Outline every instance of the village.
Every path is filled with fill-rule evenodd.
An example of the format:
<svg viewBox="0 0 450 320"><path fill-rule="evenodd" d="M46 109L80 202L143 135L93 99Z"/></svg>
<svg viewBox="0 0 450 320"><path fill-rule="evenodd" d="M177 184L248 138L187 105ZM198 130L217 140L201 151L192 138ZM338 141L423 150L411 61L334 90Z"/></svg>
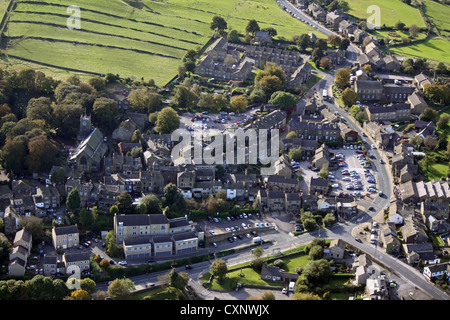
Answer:
<svg viewBox="0 0 450 320"><path fill-rule="evenodd" d="M267 31L255 31L251 44L236 44L221 35L200 55L192 73L186 72L171 85L156 89L163 98L157 121L151 119L152 114L133 108L132 90L117 82L108 93L108 98L115 102L122 115L115 128L106 131L96 124L96 117L85 110L78 119L76 140L60 147L66 161L52 165L48 172L17 175L3 168L0 177L0 212L6 237L13 239L6 274L12 278L39 275L70 278L75 268L84 277L90 277L99 270L91 267L93 257L118 268L161 263L242 248L249 249L266 243L266 252L272 246L295 245L310 234L330 241L323 244L322 258L342 265L354 275L353 284L364 287L364 298L371 300L399 299L397 283L388 277L399 263L415 267L415 272L407 270L406 279L428 284L438 283L444 297L448 294L446 283L450 274L450 195L449 174L431 178L425 173L430 165L428 151L437 147L444 126L426 113L438 104L427 95L430 85L439 85L436 78L419 71L416 75L404 75L402 62L393 56L382 54L378 40L352 24L341 10L327 12L315 3L303 8L313 18L351 42L347 48L327 49L322 56L331 62L331 69L316 68L311 56L278 44ZM158 132L159 117L165 108L177 109L173 97L181 87L197 92L199 97L210 94L232 101L236 96L246 100L242 108L229 105L220 109L180 108L175 111L176 122L171 131L182 129L194 134L192 144L197 143L204 150L212 146L211 133L225 137L241 129L248 132L266 129L279 135L279 149L274 153L273 174L264 174L265 165L249 161L249 151L259 141L251 141L243 146L244 162L225 160L219 164L200 161L192 154L184 153L189 163L175 164L173 152L179 142L173 139L172 132ZM284 284L277 290L287 298L299 276L272 265L263 265L260 280L268 279ZM249 99L257 89L265 90L268 99ZM38 242L32 238L38 224L45 225L46 231L40 233ZM413 299L412 288L401 293L402 298ZM344 97L348 89L355 93L350 104ZM347 76L341 89L338 74L346 71ZM433 298L442 293L428 292L424 285L421 290ZM389 257L381 262L377 250ZM320 41L309 34L311 43ZM372 275L374 269L387 271Z"/></svg>

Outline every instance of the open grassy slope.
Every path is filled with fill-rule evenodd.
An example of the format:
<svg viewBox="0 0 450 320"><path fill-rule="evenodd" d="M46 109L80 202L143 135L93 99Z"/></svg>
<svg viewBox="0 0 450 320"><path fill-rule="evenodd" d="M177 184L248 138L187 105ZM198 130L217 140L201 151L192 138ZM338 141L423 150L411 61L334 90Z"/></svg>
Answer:
<svg viewBox="0 0 450 320"><path fill-rule="evenodd" d="M0 59L5 64L24 64L47 71L51 74L64 74L77 71L82 74L105 74L109 72L125 77L143 78L147 80L152 77L159 85L164 84L176 74L180 60L188 49L194 49L205 45L213 33L209 27L213 16L220 15L227 20L228 26L243 33L249 19L257 19L261 28L274 27L280 36L290 39L295 35L316 31L295 19L281 9L274 0L251 0L247 1L233 0L164 0L160 1L144 0L135 7L122 0L77 0L76 5L81 8L81 29L67 29L67 20L70 15L66 10L76 2L66 0L16 0L16 4L9 14L9 20L4 33L6 37L6 55Z"/></svg>
<svg viewBox="0 0 450 320"><path fill-rule="evenodd" d="M349 14L350 14L361 19L366 19L373 14L367 11L368 6L377 5L380 9L381 25L393 26L400 20L408 26L415 24L420 27L425 27L425 24L420 14L419 10L402 2L401 0L379 0L375 1L371 0L350 0L348 1L350 8Z"/></svg>

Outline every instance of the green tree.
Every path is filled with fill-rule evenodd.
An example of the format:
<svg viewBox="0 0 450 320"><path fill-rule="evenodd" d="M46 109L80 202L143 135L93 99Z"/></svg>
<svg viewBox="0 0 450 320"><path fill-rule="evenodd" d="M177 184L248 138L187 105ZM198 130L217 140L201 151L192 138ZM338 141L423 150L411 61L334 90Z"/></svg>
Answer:
<svg viewBox="0 0 450 320"><path fill-rule="evenodd" d="M227 23L225 19L219 16L214 16L210 25L210 29L213 30L217 30L222 31L220 30L225 30L228 28Z"/></svg>
<svg viewBox="0 0 450 320"><path fill-rule="evenodd" d="M170 133L172 132L180 126L180 119L177 113L173 108L169 107L165 107L159 112L157 117L155 129L158 133L163 134Z"/></svg>
<svg viewBox="0 0 450 320"><path fill-rule="evenodd" d="M169 285L178 289L183 290L188 284L189 280L189 276L187 273L183 272L178 273L178 272L174 267L169 274Z"/></svg>
<svg viewBox="0 0 450 320"><path fill-rule="evenodd" d="M254 35L256 31L260 31L260 29L259 25L255 19L250 19L245 29L246 33L248 33Z"/></svg>
<svg viewBox="0 0 450 320"><path fill-rule="evenodd" d="M335 83L339 88L343 89L349 84L350 78L350 70L347 68L341 68L337 70L335 74Z"/></svg>
<svg viewBox="0 0 450 320"><path fill-rule="evenodd" d="M149 194L151 195L146 195L140 199L141 204L145 204L146 206L147 212L145 213L154 214L161 214L162 212L161 204L160 199L153 194Z"/></svg>
<svg viewBox="0 0 450 320"><path fill-rule="evenodd" d="M81 204L80 195L78 189L74 188L76 189L72 189L69 193L66 200L66 204L67 208L73 212L79 209Z"/></svg>
<svg viewBox="0 0 450 320"><path fill-rule="evenodd" d="M277 106L284 110L288 109L288 108L296 105L298 98L294 95L290 93L282 91L277 91L272 94L269 103Z"/></svg>
<svg viewBox="0 0 450 320"><path fill-rule="evenodd" d="M346 88L343 92L341 96L343 102L345 106L350 107L351 107L355 104L358 99L358 95L357 94L354 90L353 88ZM356 116L352 114L354 117Z"/></svg>
<svg viewBox="0 0 450 320"><path fill-rule="evenodd" d="M330 263L324 259L315 260L309 261L303 270L302 274L307 278L310 283L319 284L327 282L330 278L332 274Z"/></svg>
<svg viewBox="0 0 450 320"><path fill-rule="evenodd" d="M116 204L119 210L120 214L129 214L133 213L133 200L131 196L128 192L124 191L123 190L116 198Z"/></svg>
<svg viewBox="0 0 450 320"><path fill-rule="evenodd" d="M292 148L289 150L289 154L288 154L290 159L298 162L302 160L302 148L300 147L296 148Z"/></svg>
<svg viewBox="0 0 450 320"><path fill-rule="evenodd" d="M56 145L45 136L41 135L31 138L28 142L28 155L25 161L29 171L32 172L48 172L52 166L56 161L58 153L58 149Z"/></svg>
<svg viewBox="0 0 450 320"><path fill-rule="evenodd" d="M399 21L395 24L395 28L398 30L403 30L405 27L405 23L404 23L400 21Z"/></svg>
<svg viewBox="0 0 450 320"><path fill-rule="evenodd" d="M183 196L179 191L176 185L170 183L166 185L163 192L164 196L162 203L163 207L168 207L169 211L165 213L170 217L174 217L184 213L185 207L186 209L186 204L185 200Z"/></svg>
<svg viewBox="0 0 450 320"><path fill-rule="evenodd" d="M239 33L238 31L233 29L234 30L230 30L228 34L228 40L232 43L238 43L240 42L240 38Z"/></svg>
<svg viewBox="0 0 450 320"><path fill-rule="evenodd" d="M153 88L146 87L142 87L131 90L127 98L132 108L137 111L140 112L150 113L159 110L162 102L162 97L159 93L155 92Z"/></svg>
<svg viewBox="0 0 450 320"><path fill-rule="evenodd" d="M235 112L238 113L244 112L246 110L248 103L247 99L242 95L238 95L240 96L235 96L231 98L230 105L230 109Z"/></svg>
<svg viewBox="0 0 450 320"><path fill-rule="evenodd" d="M109 296L112 300L129 300L131 297L131 293L135 288L135 286L131 279L115 279L108 287L107 291Z"/></svg>
<svg viewBox="0 0 450 320"><path fill-rule="evenodd" d="M308 256L308 260L318 260L322 258L323 256L323 248L320 246L319 245L315 245L310 248Z"/></svg>
<svg viewBox="0 0 450 320"><path fill-rule="evenodd" d="M303 34L299 36L296 41L296 44L300 50L300 51L304 52L308 48L312 46L312 42L311 39L308 34Z"/></svg>
<svg viewBox="0 0 450 320"><path fill-rule="evenodd" d="M99 126L108 130L112 130L117 126L119 118L119 109L118 105L116 101L112 99L104 97L99 97L101 98L96 99L93 105L93 119Z"/></svg>
<svg viewBox="0 0 450 320"><path fill-rule="evenodd" d="M216 279L217 277L218 282L222 282L224 279L228 271L228 268L226 262L222 259L218 259L213 262L210 268L210 272Z"/></svg>

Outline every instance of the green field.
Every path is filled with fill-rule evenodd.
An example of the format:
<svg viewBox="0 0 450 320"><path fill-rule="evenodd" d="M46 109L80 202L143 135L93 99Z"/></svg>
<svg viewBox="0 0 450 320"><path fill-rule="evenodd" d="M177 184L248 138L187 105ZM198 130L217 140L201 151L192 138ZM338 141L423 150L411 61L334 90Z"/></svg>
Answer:
<svg viewBox="0 0 450 320"><path fill-rule="evenodd" d="M425 24L420 14L419 10L408 5L399 0L379 0L375 1L369 0L350 0L348 1L350 8L349 14L361 19L366 19L372 15L372 12L367 13L368 6L377 5L380 9L380 25L393 26L400 20L408 26L415 24L420 27L425 27Z"/></svg>
<svg viewBox="0 0 450 320"><path fill-rule="evenodd" d="M417 57L422 58L423 57L430 60L442 61L448 63L450 62L450 41L443 38L434 37L419 43L396 47L390 48L390 52L398 56L406 56Z"/></svg>
<svg viewBox="0 0 450 320"><path fill-rule="evenodd" d="M142 0L133 7L127 0L79 0L75 2L81 11L81 29L70 30L66 25L71 13L66 10L75 3L68 0L17 0L14 8L9 14L9 21L3 33L7 40L6 55L1 58L3 64L14 66L28 65L53 75L66 75L73 72L84 75L112 73L137 79L154 79L158 85L163 85L175 75L186 50L199 48L208 42L213 33L209 27L213 16L219 15L227 19L228 27L243 33L249 19L256 19L261 28L274 27L280 36L290 39L294 36L315 31L314 29L293 18L279 7L274 0L251 0L247 1L231 0L220 1L204 0L166 0L162 1ZM318 37L326 37L316 31Z"/></svg>
<svg viewBox="0 0 450 320"><path fill-rule="evenodd" d="M450 22L448 18L450 11L449 6L435 1L429 0L424 1L425 7L425 14L431 19L433 24L437 27L442 36L450 36Z"/></svg>

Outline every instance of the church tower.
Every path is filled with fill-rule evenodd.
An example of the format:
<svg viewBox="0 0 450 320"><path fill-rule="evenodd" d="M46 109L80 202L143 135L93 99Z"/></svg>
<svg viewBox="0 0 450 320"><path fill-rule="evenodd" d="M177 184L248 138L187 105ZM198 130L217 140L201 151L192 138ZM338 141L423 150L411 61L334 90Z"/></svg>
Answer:
<svg viewBox="0 0 450 320"><path fill-rule="evenodd" d="M78 137L78 140L83 140L90 134L92 130L91 121L91 116L86 115L86 113L85 113L80 116L80 125Z"/></svg>

